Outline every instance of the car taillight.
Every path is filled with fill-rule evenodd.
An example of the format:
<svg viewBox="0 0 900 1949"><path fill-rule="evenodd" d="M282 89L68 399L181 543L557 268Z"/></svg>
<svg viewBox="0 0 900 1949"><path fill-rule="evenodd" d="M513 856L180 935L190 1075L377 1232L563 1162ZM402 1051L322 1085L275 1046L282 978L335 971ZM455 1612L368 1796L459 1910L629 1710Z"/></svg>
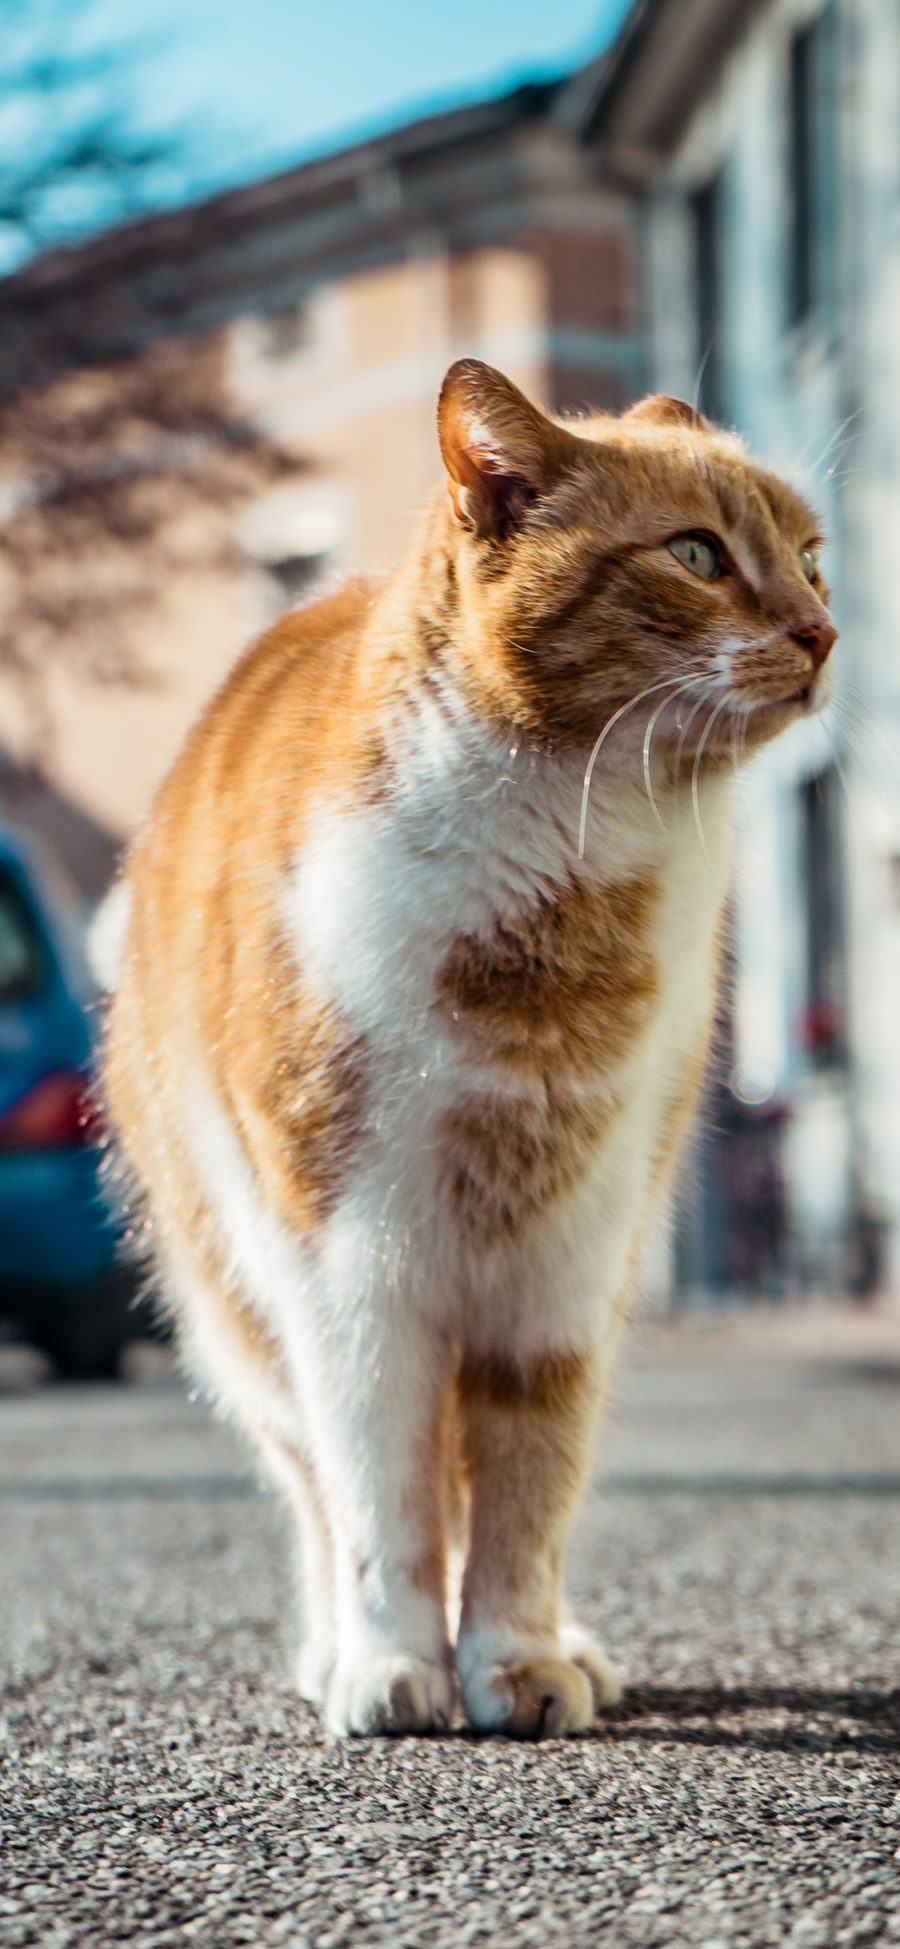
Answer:
<svg viewBox="0 0 900 1949"><path fill-rule="evenodd" d="M77 1148L95 1140L95 1122L85 1077L79 1071L66 1069L51 1073L43 1078L17 1103L0 1118L0 1152Z"/></svg>

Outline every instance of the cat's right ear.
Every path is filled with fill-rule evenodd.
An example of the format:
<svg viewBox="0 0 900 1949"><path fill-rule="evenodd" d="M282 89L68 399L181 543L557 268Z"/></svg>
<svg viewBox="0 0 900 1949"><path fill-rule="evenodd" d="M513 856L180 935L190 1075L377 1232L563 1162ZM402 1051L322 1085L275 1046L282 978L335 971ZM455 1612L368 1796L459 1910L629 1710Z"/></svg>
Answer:
<svg viewBox="0 0 900 1949"><path fill-rule="evenodd" d="M639 400L626 410L625 419L652 422L659 425L681 425L694 432L707 433L712 431L710 423L695 405L675 396L664 394L652 394Z"/></svg>
<svg viewBox="0 0 900 1949"><path fill-rule="evenodd" d="M553 484L563 469L570 438L550 421L500 372L476 359L461 359L451 366L443 383L438 404L438 431L452 505L459 523L482 538L503 538L519 527L528 510Z"/></svg>

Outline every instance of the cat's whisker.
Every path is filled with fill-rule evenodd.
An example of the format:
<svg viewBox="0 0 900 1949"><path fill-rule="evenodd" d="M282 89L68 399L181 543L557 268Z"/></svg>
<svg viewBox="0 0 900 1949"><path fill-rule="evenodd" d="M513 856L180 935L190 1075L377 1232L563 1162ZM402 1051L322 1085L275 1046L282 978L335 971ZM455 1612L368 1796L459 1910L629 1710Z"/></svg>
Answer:
<svg viewBox="0 0 900 1949"><path fill-rule="evenodd" d="M746 704L742 701L739 708L735 714L735 720L737 727L737 757L735 769L738 773L745 763L750 721L755 707L753 703Z"/></svg>
<svg viewBox="0 0 900 1949"><path fill-rule="evenodd" d="M712 341L709 341L700 360L696 374L690 403L694 430L699 432L701 417L699 403L704 375L712 354ZM714 477L705 448L702 445L697 454L696 459L707 486L714 490Z"/></svg>
<svg viewBox="0 0 900 1949"><path fill-rule="evenodd" d="M900 745L888 732L870 723L849 719L845 716L843 722L852 722L861 748L865 751L867 763L875 762L882 780L892 800L897 794L900 777Z"/></svg>
<svg viewBox="0 0 900 1949"><path fill-rule="evenodd" d="M646 794L660 830L665 832L666 828L658 807L652 782L651 751L653 732L660 715L686 691L692 689L695 681L694 677L684 678L681 690L677 690L662 699L653 712L648 722L643 743L643 771Z"/></svg>
<svg viewBox="0 0 900 1949"><path fill-rule="evenodd" d="M694 819L704 857L711 867L712 860L707 847L700 808L700 767L703 753L711 731L718 717L731 701L730 694L726 693L712 711L701 734L693 762L691 790Z"/></svg>
<svg viewBox="0 0 900 1949"><path fill-rule="evenodd" d="M696 428L700 422L699 401L703 380L712 352L712 341L710 340L707 344L699 363L696 374L690 402L694 426Z"/></svg>
<svg viewBox="0 0 900 1949"><path fill-rule="evenodd" d="M889 770L892 779L900 768L900 744L889 728L874 717L870 704L845 683L840 693L831 700L831 706L844 721L853 724L860 739L869 741L873 751Z"/></svg>
<svg viewBox="0 0 900 1949"><path fill-rule="evenodd" d="M841 700L832 699L831 707L855 756L867 770L870 784L895 837L900 836L896 811L889 804L871 765L871 753L858 727L854 724Z"/></svg>
<svg viewBox="0 0 900 1949"><path fill-rule="evenodd" d="M750 733L751 722L753 717L761 706L757 700L751 700L746 707L746 713L743 726L742 764L746 759L746 749Z"/></svg>
<svg viewBox="0 0 900 1949"><path fill-rule="evenodd" d="M829 452L826 452L819 464L816 471L810 478L809 487L817 486L822 480L835 479L837 475L837 470L843 456L857 435L852 433L844 440L839 442L830 452L830 464L825 464L829 459ZM858 469L840 470L850 472L859 471Z"/></svg>
<svg viewBox="0 0 900 1949"><path fill-rule="evenodd" d="M732 708L730 754L733 775L737 778L743 766L744 761L748 726L753 707L737 695L731 698Z"/></svg>
<svg viewBox="0 0 900 1949"><path fill-rule="evenodd" d="M848 480L859 476L863 469L858 468L843 469L836 473L832 467L824 474L823 479L830 482L835 486L841 485Z"/></svg>
<svg viewBox="0 0 900 1949"><path fill-rule="evenodd" d="M823 461L832 451L836 443L846 431L862 414L865 409L861 406L838 423L827 438L809 469L804 469L805 476L812 482L816 479L817 472ZM809 438L791 463L788 471L793 474L799 470L802 462L818 435L814 434ZM850 440L858 436L858 428L856 433L850 435Z"/></svg>
<svg viewBox="0 0 900 1949"><path fill-rule="evenodd" d="M733 706L731 722L731 760L733 772L737 773L740 765L741 735L744 725L744 712L741 698L735 697L732 700Z"/></svg>
<svg viewBox="0 0 900 1949"><path fill-rule="evenodd" d="M867 409L864 401L860 406L833 423L831 430L827 435L824 448L825 452L829 451L834 442L838 439L863 416ZM798 459L804 457L819 437L818 431L811 435L802 448Z"/></svg>
<svg viewBox="0 0 900 1949"><path fill-rule="evenodd" d="M900 740L889 725L876 715L873 700L851 679L844 676L837 697L832 700L846 710L854 712L861 731L881 746L885 761L891 768L892 775L900 766Z"/></svg>
<svg viewBox="0 0 900 1949"><path fill-rule="evenodd" d="M649 696L665 689L671 690L685 683L685 672L657 682L649 686L616 710L603 727L592 748L584 776L577 856L580 861L584 859L590 788L596 763L605 740L619 722Z"/></svg>
<svg viewBox="0 0 900 1949"><path fill-rule="evenodd" d="M871 713L879 708L877 700L849 675L842 671L839 692L840 697L846 695L855 699L859 707Z"/></svg>
<svg viewBox="0 0 900 1949"><path fill-rule="evenodd" d="M685 743L692 724L705 703L709 701L714 693L708 684L703 689L694 707L682 728L676 750L675 771L676 779L680 777L681 767Z"/></svg>
<svg viewBox="0 0 900 1949"><path fill-rule="evenodd" d="M823 715L817 721L828 743L839 779L850 811L869 845L877 853L880 849L879 839L870 830L867 821L862 814L851 790L836 742Z"/></svg>
<svg viewBox="0 0 900 1949"><path fill-rule="evenodd" d="M854 695L860 703L869 707L873 708L873 700L853 678L844 671L841 677L841 684L842 690Z"/></svg>

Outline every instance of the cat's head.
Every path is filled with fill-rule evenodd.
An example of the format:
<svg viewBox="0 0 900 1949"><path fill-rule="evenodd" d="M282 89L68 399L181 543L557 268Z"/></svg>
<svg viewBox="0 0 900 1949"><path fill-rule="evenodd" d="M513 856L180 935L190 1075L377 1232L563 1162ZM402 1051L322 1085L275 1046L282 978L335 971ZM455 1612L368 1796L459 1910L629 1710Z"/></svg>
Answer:
<svg viewBox="0 0 900 1949"><path fill-rule="evenodd" d="M489 707L554 743L591 743L613 713L620 712L622 732L639 737L657 708L656 745L690 756L702 736L706 755L756 747L799 716L819 708L830 696L830 651L837 636L819 563L821 532L814 512L790 486L749 458L738 438L714 428L690 406L666 396L649 397L623 414L561 424L546 417L501 374L474 359L452 365L441 392L437 417L451 503L450 536L461 613L459 638L468 678Z"/></svg>

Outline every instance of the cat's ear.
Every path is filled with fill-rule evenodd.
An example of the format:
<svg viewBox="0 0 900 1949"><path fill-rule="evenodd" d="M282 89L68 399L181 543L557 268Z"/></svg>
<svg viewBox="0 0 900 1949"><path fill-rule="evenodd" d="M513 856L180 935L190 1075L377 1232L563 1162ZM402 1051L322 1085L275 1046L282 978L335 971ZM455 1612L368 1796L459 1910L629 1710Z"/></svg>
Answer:
<svg viewBox="0 0 900 1949"><path fill-rule="evenodd" d="M461 524L481 536L499 538L514 532L530 508L553 484L565 467L571 437L551 422L500 372L476 359L462 359L451 366L443 383L438 404L438 431L454 511Z"/></svg>
<svg viewBox="0 0 900 1949"><path fill-rule="evenodd" d="M650 421L662 425L680 424L693 431L705 433L710 431L710 423L698 409L690 403L678 397L665 394L654 394L641 399L628 409L624 417L630 420Z"/></svg>

